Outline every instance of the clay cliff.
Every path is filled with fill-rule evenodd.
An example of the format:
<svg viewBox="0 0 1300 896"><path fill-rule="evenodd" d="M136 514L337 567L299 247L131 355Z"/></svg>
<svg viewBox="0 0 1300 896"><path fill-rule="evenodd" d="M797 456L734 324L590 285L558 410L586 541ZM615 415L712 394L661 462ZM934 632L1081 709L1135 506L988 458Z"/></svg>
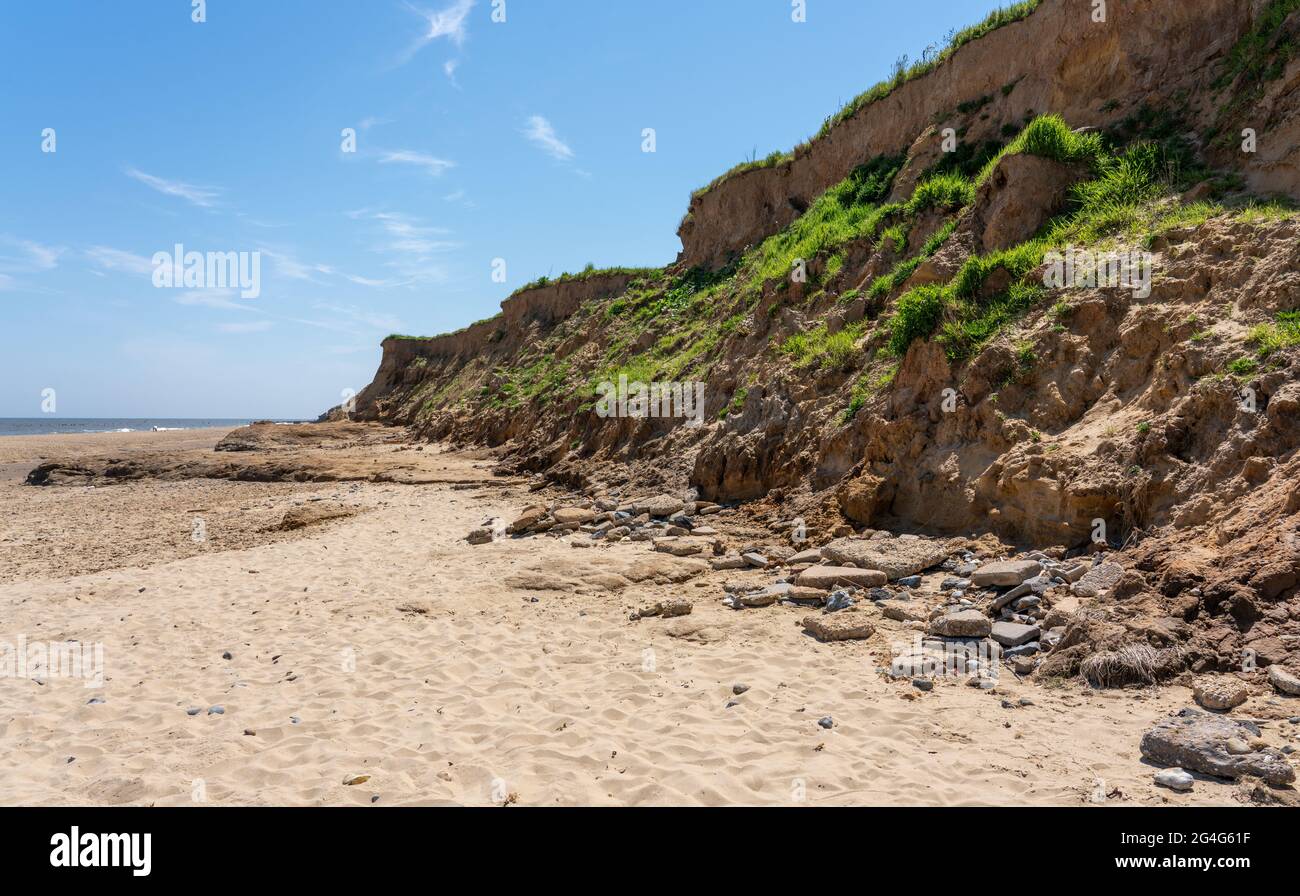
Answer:
<svg viewBox="0 0 1300 896"><path fill-rule="evenodd" d="M1300 2L1289 0L1111 0L1103 23L1083 0L1042 0L1019 11L832 120L825 132L789 155L726 175L694 196L680 230L682 255L658 271L591 272L516 292L496 317L445 337L387 339L378 375L358 399L356 417L408 426L428 440L501 447L504 466L584 489L693 490L702 498L808 520L815 542L851 527L975 536L1068 551L1121 547L1132 572L1125 611L1200 627L1225 664L1245 644L1271 662L1297 653L1300 505L1300 215ZM704 419L601 413L601 385L626 382L704 384Z"/></svg>

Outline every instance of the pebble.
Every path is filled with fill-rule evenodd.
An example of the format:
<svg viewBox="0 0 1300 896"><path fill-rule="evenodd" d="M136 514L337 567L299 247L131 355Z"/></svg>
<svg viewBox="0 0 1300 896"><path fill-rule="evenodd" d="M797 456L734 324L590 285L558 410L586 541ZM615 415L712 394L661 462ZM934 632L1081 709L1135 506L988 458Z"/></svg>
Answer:
<svg viewBox="0 0 1300 896"><path fill-rule="evenodd" d="M106 701L101 697L94 697L87 701L88 705L97 705L102 704Z"/></svg>
<svg viewBox="0 0 1300 896"><path fill-rule="evenodd" d="M827 716L818 720L818 725L825 729L831 729L835 725L831 716Z"/></svg>
<svg viewBox="0 0 1300 896"><path fill-rule="evenodd" d="M234 655L229 651L225 651L222 655L222 659L227 660L232 660Z"/></svg>
<svg viewBox="0 0 1300 896"><path fill-rule="evenodd" d="M934 686L934 681L928 678L919 677L912 679L912 686L921 691L926 692L931 691Z"/></svg>
<svg viewBox="0 0 1300 896"><path fill-rule="evenodd" d="M751 687L746 684L738 683L733 685L732 689L732 693L737 696L741 695L749 690Z"/></svg>
<svg viewBox="0 0 1300 896"><path fill-rule="evenodd" d="M920 586L922 580L920 575L913 575L896 580L895 584L901 587L912 588L916 588Z"/></svg>
<svg viewBox="0 0 1300 896"><path fill-rule="evenodd" d="M215 714L220 715L225 713L224 707L220 705L214 705L208 709L208 714L211 715Z"/></svg>
<svg viewBox="0 0 1300 896"><path fill-rule="evenodd" d="M1192 791L1194 784L1194 778L1191 774L1180 768L1169 768L1157 772L1154 777L1154 782L1159 786L1163 786L1181 792Z"/></svg>
<svg viewBox="0 0 1300 896"><path fill-rule="evenodd" d="M186 714L190 716L196 716L202 712L202 707L193 707L193 706L186 709Z"/></svg>
<svg viewBox="0 0 1300 896"><path fill-rule="evenodd" d="M740 705L740 702L735 700L729 700L725 706L725 708L729 709Z"/></svg>

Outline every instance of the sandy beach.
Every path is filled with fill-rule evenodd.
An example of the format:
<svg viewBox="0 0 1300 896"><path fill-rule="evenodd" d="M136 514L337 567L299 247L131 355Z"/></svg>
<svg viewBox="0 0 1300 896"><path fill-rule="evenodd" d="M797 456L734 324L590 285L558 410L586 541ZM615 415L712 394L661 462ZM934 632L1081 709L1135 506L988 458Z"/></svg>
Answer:
<svg viewBox="0 0 1300 896"><path fill-rule="evenodd" d="M11 804L160 805L696 805L1120 805L1238 803L1243 789L1230 783L1203 783L1190 795L1157 788L1137 746L1151 723L1192 702L1185 686L1093 692L1081 687L1043 688L1005 672L991 692L943 679L928 693L885 675L891 643L915 637L903 624L882 619L870 641L822 644L802 631L797 607L738 613L720 604L724 580L772 578L764 571L714 572L696 560L652 553L637 541L574 549L571 538L505 539L470 547L464 534L494 517L510 519L531 500L525 483L493 476L489 457L426 448L419 457L442 481L417 484L346 482L129 481L103 487L23 485L24 474L43 458L209 450L222 431L0 439L0 610L4 642L103 644L103 687L70 677L14 675L0 680L0 802ZM274 528L286 513L322 503L354 514L286 531ZM691 616L631 621L636 607L674 596L694 602ZM1294 727L1281 720L1263 723L1272 739L1295 738ZM1241 717L1269 715L1261 695L1239 710ZM205 519L206 541L193 540L195 518ZM725 533L729 513L712 518Z"/></svg>

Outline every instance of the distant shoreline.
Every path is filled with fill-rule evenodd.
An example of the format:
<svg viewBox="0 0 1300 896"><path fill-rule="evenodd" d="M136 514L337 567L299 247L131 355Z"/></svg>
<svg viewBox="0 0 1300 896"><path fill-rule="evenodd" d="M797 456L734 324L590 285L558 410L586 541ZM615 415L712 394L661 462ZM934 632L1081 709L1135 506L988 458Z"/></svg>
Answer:
<svg viewBox="0 0 1300 896"><path fill-rule="evenodd" d="M184 431L220 427L235 428L253 423L255 418L70 418L46 417L42 418L0 418L0 437L14 436L150 432ZM274 419L275 423L291 423L304 421Z"/></svg>

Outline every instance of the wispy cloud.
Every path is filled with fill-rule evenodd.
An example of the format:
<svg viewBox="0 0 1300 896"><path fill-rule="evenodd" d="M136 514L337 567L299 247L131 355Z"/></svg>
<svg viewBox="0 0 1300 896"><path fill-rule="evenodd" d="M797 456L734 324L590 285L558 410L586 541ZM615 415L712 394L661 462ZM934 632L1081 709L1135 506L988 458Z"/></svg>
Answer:
<svg viewBox="0 0 1300 896"><path fill-rule="evenodd" d="M399 281L390 285L405 286L445 281L447 277L445 266L437 260L437 256L461 248L462 243L448 238L452 231L426 225L416 218L396 212L362 209L347 213L354 220L371 222L380 228L383 237L373 247L374 251L388 258L384 265L397 273Z"/></svg>
<svg viewBox="0 0 1300 896"><path fill-rule="evenodd" d="M462 47L468 36L468 15L475 5L476 0L456 0L451 5L438 11L428 11L406 2L406 7L426 22L426 29L399 59L399 64L404 63L434 41L445 38L458 47Z"/></svg>
<svg viewBox="0 0 1300 896"><path fill-rule="evenodd" d="M556 159L562 161L570 161L575 157L575 153L570 146L559 138L550 122L544 117L540 115L534 115L528 119L524 135L538 147Z"/></svg>
<svg viewBox="0 0 1300 896"><path fill-rule="evenodd" d="M57 267L60 258L67 249L60 247L48 246L29 240L0 236L0 247L10 247L13 251L0 252L0 289L13 289L17 283L12 274L29 274L45 272Z"/></svg>
<svg viewBox="0 0 1300 896"><path fill-rule="evenodd" d="M136 274L152 274L153 266L151 259L125 251L103 246L95 246L85 250L86 256L99 267L108 270Z"/></svg>
<svg viewBox="0 0 1300 896"><path fill-rule="evenodd" d="M215 206L220 191L215 188L198 186L178 181L169 180L151 175L134 168L128 168L125 172L128 176L165 195L181 198L201 208L210 208Z"/></svg>
<svg viewBox="0 0 1300 896"><path fill-rule="evenodd" d="M442 159L420 152L409 150L385 151L380 158L380 162L385 164L392 163L412 165L421 168L430 176L437 177L443 174L447 170L455 166L454 162Z"/></svg>
<svg viewBox="0 0 1300 896"><path fill-rule="evenodd" d="M234 301L239 293L233 289L205 289L203 290L192 290L180 293L173 298L175 302L182 305L204 307L220 310L247 311L254 311L259 310L254 307Z"/></svg>

